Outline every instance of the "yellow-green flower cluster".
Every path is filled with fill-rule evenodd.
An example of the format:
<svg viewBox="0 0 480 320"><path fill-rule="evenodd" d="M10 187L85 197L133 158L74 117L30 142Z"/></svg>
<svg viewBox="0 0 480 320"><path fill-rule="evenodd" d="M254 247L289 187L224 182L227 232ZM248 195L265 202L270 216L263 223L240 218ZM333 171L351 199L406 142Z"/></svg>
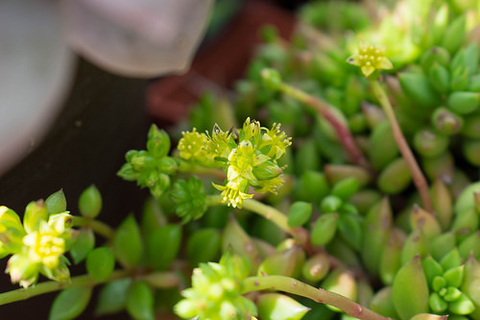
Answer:
<svg viewBox="0 0 480 320"><path fill-rule="evenodd" d="M227 253L219 263L207 262L209 263L201 263L199 267L193 270L192 281L192 287L183 291L182 294L185 299L181 300L175 307L175 313L181 317L187 319L198 317L197 320L219 320L228 319L237 320L249 319L257 314L257 310L255 305L252 301L241 295L242 287L242 282L248 274L249 270L249 265L244 258Z"/></svg>
<svg viewBox="0 0 480 320"><path fill-rule="evenodd" d="M274 124L272 129L261 127L259 122L248 118L240 130L232 129L228 132L222 131L216 124L211 135L200 135L195 130L190 133L185 133L183 139L179 142L180 156L185 160L194 160L200 156L215 161L217 166L222 165L227 177L224 185L213 184L215 188L222 191L221 200L229 206L242 208L243 201L254 196L249 191L250 186L260 192L274 192L283 184L282 169L276 162L285 155L287 147L291 145L291 139L280 129L280 125ZM200 142L204 143L203 147L198 147ZM205 152L209 156L203 156Z"/></svg>
<svg viewBox="0 0 480 320"><path fill-rule="evenodd" d="M69 248L74 231L70 227L73 218L66 211L49 215L46 204L41 200L36 202L32 202L27 206L22 224L18 215L12 210L4 206L0 206L0 256L12 255L8 261L6 272L10 274L12 283L18 283L25 288L37 282L39 273L55 281L68 281L70 274L67 265L68 261L63 255Z"/></svg>
<svg viewBox="0 0 480 320"><path fill-rule="evenodd" d="M392 69L393 67L392 63L385 57L385 48L377 46L373 46L364 44L360 44L358 53L348 58L347 61L349 63L357 66L361 68L362 73L367 77L371 75L375 70Z"/></svg>
<svg viewBox="0 0 480 320"><path fill-rule="evenodd" d="M191 160L196 161L203 165L208 166L214 163L214 160L206 150L207 140L208 140L206 135L202 133L197 132L195 127L191 132L182 132L182 138L179 142L177 149L181 151L180 152L179 157L187 161Z"/></svg>

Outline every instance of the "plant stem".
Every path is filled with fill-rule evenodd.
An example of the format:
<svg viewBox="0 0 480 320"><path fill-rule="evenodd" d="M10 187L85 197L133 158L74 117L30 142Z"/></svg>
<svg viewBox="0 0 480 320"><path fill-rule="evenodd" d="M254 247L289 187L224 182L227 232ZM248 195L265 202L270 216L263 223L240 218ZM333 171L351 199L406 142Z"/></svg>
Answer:
<svg viewBox="0 0 480 320"><path fill-rule="evenodd" d="M379 80L369 80L374 93L383 108L390 123L393 134L398 147L410 170L415 185L420 195L423 206L426 210L433 214L433 208L427 181L414 157L412 152L401 130L390 102L384 90L378 81Z"/></svg>
<svg viewBox="0 0 480 320"><path fill-rule="evenodd" d="M283 230L291 235L296 239L298 243L305 246L308 242L308 233L302 228L291 228L288 224L287 220L287 216L278 210L273 207L264 204L256 200L252 199L248 199L243 202L243 208L254 212L266 218L274 223Z"/></svg>
<svg viewBox="0 0 480 320"><path fill-rule="evenodd" d="M327 291L321 288L318 289L293 278L283 276L273 275L274 276L254 277L246 278L243 282L243 293L245 293L267 289L281 291L298 295L308 298L319 303L327 304L336 307L351 316L358 319L365 320L385 320L390 319L378 314L371 310L343 296L333 292Z"/></svg>
<svg viewBox="0 0 480 320"><path fill-rule="evenodd" d="M128 270L115 270L109 278L103 281L96 281L89 275L84 275L72 277L69 282L61 282L49 281L37 284L27 288L22 288L2 293L0 293L0 305L1 305L24 300L43 294L57 291L72 287L81 286L93 286L113 281L119 279L133 276L132 272ZM158 288L172 288L180 283L179 277L173 272L153 272L136 278L141 279Z"/></svg>
<svg viewBox="0 0 480 320"><path fill-rule="evenodd" d="M217 168L209 168L185 161L181 161L181 162L178 169L180 172L188 173L192 173L207 176L218 178L218 179L223 181L226 177L226 175L221 169Z"/></svg>
<svg viewBox="0 0 480 320"><path fill-rule="evenodd" d="M113 229L108 225L100 221L93 219L89 219L84 217L78 216L74 216L73 226L85 226L89 227L96 233L103 236L104 237L109 240L113 240L115 233L114 229Z"/></svg>
<svg viewBox="0 0 480 320"><path fill-rule="evenodd" d="M78 286L93 286L102 283L106 283L111 281L129 276L131 272L124 270L115 270L107 280L101 282L97 282L87 275L72 277L69 282L60 282L50 281L37 284L27 288L23 288L1 293L0 294L0 305L2 305L14 302L28 299L35 296L68 288Z"/></svg>
<svg viewBox="0 0 480 320"><path fill-rule="evenodd" d="M349 129L345 124L338 120L336 116L331 111L331 107L325 102L317 98L287 84L282 83L279 90L288 95L293 97L315 109L318 112L333 126L343 147L348 154L351 162L359 165L370 170L372 169L366 158L356 144Z"/></svg>

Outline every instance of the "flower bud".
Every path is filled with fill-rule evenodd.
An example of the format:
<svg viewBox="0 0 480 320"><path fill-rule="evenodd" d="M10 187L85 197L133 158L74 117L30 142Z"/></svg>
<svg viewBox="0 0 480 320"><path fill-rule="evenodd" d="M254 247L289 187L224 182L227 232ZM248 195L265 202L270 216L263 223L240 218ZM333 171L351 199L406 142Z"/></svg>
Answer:
<svg viewBox="0 0 480 320"><path fill-rule="evenodd" d="M80 213L85 217L94 218L99 214L102 208L102 198L100 193L98 189L93 185L92 185L83 191L79 198L78 205Z"/></svg>
<svg viewBox="0 0 480 320"><path fill-rule="evenodd" d="M385 244L387 243L393 224L393 215L388 198L384 198L370 209L366 216L364 224L364 234L363 238L362 249L360 252L362 259L369 273L374 275L378 275L381 256L383 252Z"/></svg>
<svg viewBox="0 0 480 320"><path fill-rule="evenodd" d="M464 124L464 119L460 116L447 109L444 107L438 107L433 113L431 119L432 125L439 131L444 134L448 135L452 135L458 133L462 128Z"/></svg>
<svg viewBox="0 0 480 320"><path fill-rule="evenodd" d="M302 305L293 299L285 295L277 293L267 293L261 295L258 299L257 303L258 311L258 315L260 319L267 319L290 320L299 320L311 309Z"/></svg>
<svg viewBox="0 0 480 320"><path fill-rule="evenodd" d="M448 147L449 143L449 138L433 130L429 129L418 130L415 135L413 144L417 152L423 156L428 157L435 157L440 155L445 152Z"/></svg>
<svg viewBox="0 0 480 320"><path fill-rule="evenodd" d="M337 228L337 221L340 216L336 213L324 213L316 220L312 228L311 233L311 241L314 246L323 246L330 242L335 235Z"/></svg>
<svg viewBox="0 0 480 320"><path fill-rule="evenodd" d="M301 201L298 201L293 203L290 207L288 215L288 219L287 221L289 226L292 227L299 227L303 225L308 221L309 221L312 213L312 205L309 203Z"/></svg>
<svg viewBox="0 0 480 320"><path fill-rule="evenodd" d="M273 179L277 177L284 172L282 170L275 162L268 160L258 165L260 166L255 166L252 171L255 176L258 180L269 180Z"/></svg>
<svg viewBox="0 0 480 320"><path fill-rule="evenodd" d="M47 221L48 217L48 211L43 200L40 200L35 202L30 202L26 207L23 220L23 224L26 232L29 233L33 231L38 229L39 226L42 221Z"/></svg>
<svg viewBox="0 0 480 320"><path fill-rule="evenodd" d="M178 169L178 165L175 159L174 159L170 157L166 156L164 157L163 157L157 161L157 167L160 172L170 175L174 174L177 170Z"/></svg>
<svg viewBox="0 0 480 320"><path fill-rule="evenodd" d="M315 283L323 279L328 273L330 269L330 264L327 252L320 252L306 260L303 266L302 270L302 274L309 282Z"/></svg>
<svg viewBox="0 0 480 320"><path fill-rule="evenodd" d="M385 193L390 194L398 194L410 185L412 178L409 168L404 158L398 158L392 162L385 168L383 169L378 178L378 185L379 189Z"/></svg>
<svg viewBox="0 0 480 320"><path fill-rule="evenodd" d="M395 277L392 288L392 296L394 305L397 312L402 320L407 320L416 315L421 313L425 313L429 311L429 291L427 282L420 261L420 257L417 255L407 262L398 272Z"/></svg>
<svg viewBox="0 0 480 320"><path fill-rule="evenodd" d="M158 158L165 157L169 153L171 144L169 135L163 130L161 130L154 124L152 124L149 130L148 134L147 149L154 157Z"/></svg>

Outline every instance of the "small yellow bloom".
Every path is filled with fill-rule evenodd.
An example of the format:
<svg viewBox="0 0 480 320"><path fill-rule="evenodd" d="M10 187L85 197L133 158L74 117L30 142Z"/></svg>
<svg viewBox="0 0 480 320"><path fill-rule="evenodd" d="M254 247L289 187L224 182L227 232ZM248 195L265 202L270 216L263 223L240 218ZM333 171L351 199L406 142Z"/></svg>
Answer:
<svg viewBox="0 0 480 320"><path fill-rule="evenodd" d="M355 65L360 67L363 74L367 77L371 75L375 70L388 69L392 69L393 67L392 63L385 57L385 48L378 46L371 46L363 44L360 44L359 49L359 53L351 56L347 60L348 63Z"/></svg>
<svg viewBox="0 0 480 320"><path fill-rule="evenodd" d="M59 237L59 234L45 223L41 226L39 231L34 231L25 236L23 240L24 244L28 247L28 256L32 262L39 262L49 269L55 269L58 265L60 256L65 253L65 240Z"/></svg>
<svg viewBox="0 0 480 320"><path fill-rule="evenodd" d="M226 186L222 186L214 184L213 185L217 190L222 191L221 196L221 201L229 206L235 208L237 207L241 209L243 205L243 200L249 199L253 197L253 194L249 194L245 192L248 187L248 181L240 176L235 179L229 180Z"/></svg>

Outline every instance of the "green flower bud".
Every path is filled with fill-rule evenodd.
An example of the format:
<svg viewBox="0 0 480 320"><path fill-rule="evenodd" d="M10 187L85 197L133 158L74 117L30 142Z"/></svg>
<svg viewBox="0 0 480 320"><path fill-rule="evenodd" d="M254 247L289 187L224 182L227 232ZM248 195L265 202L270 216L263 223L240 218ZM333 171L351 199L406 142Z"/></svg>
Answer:
<svg viewBox="0 0 480 320"><path fill-rule="evenodd" d="M384 198L370 209L366 216L364 224L364 233L361 253L362 260L370 274L378 275L379 268L382 252L383 254L384 247L388 240L393 224L393 215L388 198Z"/></svg>
<svg viewBox="0 0 480 320"><path fill-rule="evenodd" d="M453 210L452 197L447 187L444 182L440 179L435 179L431 187L430 195L431 194L433 208L436 214L436 216L443 230L447 230L449 228L452 218L453 214Z"/></svg>
<svg viewBox="0 0 480 320"><path fill-rule="evenodd" d="M287 223L288 222L289 227L299 227L303 225L308 221L309 221L312 213L312 205L309 203L301 201L297 201L292 204L289 210Z"/></svg>
<svg viewBox="0 0 480 320"><path fill-rule="evenodd" d="M443 270L447 270L461 266L462 263L461 258L457 249L455 247L454 250L453 250L444 256L440 261L440 265L442 266Z"/></svg>
<svg viewBox="0 0 480 320"><path fill-rule="evenodd" d="M401 262L401 255L406 236L402 230L397 228L393 228L390 234L388 241L383 249L383 252L381 256L379 270L380 277L384 284L388 285L392 284L395 276L398 271L402 265Z"/></svg>
<svg viewBox="0 0 480 320"><path fill-rule="evenodd" d="M463 153L466 159L472 164L476 166L480 166L480 139L476 139L474 140L467 140L463 141L462 147L463 149Z"/></svg>
<svg viewBox="0 0 480 320"><path fill-rule="evenodd" d="M308 259L303 266L302 270L302 274L309 282L316 283L324 278L328 273L330 269L330 264L327 252L319 252L313 256Z"/></svg>
<svg viewBox="0 0 480 320"><path fill-rule="evenodd" d="M443 107L438 107L433 113L431 119L432 125L440 132L447 135L452 135L458 133L462 128L464 124L464 119L460 116L447 109Z"/></svg>
<svg viewBox="0 0 480 320"><path fill-rule="evenodd" d="M259 297L257 302L258 310L258 314L261 320L262 319L295 320L299 320L311 309L302 305L293 299L285 295L276 293L266 293L268 294L263 294Z"/></svg>
<svg viewBox="0 0 480 320"><path fill-rule="evenodd" d="M429 310L429 292L427 282L421 265L419 256L418 255L409 261L400 269L395 277L392 288L392 296L394 305L397 312L402 320L408 320L415 315L428 312Z"/></svg>
<svg viewBox="0 0 480 320"><path fill-rule="evenodd" d="M421 73L405 72L399 74L399 78L400 84L403 90L419 108L424 108L428 109L433 108L439 105L440 101L438 95L432 87L427 77Z"/></svg>
<svg viewBox="0 0 480 320"><path fill-rule="evenodd" d="M161 158L167 156L170 150L171 144L169 136L164 130L160 130L156 125L152 124L150 128L148 133L147 148L148 152L152 154L155 158Z"/></svg>
<svg viewBox="0 0 480 320"><path fill-rule="evenodd" d="M398 319L399 317L397 312L393 303L392 292L392 287L386 286L379 290L375 295L372 300L370 305L370 309L386 317L394 319Z"/></svg>
<svg viewBox="0 0 480 320"><path fill-rule="evenodd" d="M384 121L378 125L374 128L370 137L368 154L372 165L375 169L380 170L389 164L393 160L397 157L399 151L392 133L391 127L388 121Z"/></svg>
<svg viewBox="0 0 480 320"><path fill-rule="evenodd" d="M414 144L415 150L423 156L428 157L435 157L440 155L445 152L448 147L449 143L449 139L445 136L434 131L429 129L424 129L417 132L414 137Z"/></svg>
<svg viewBox="0 0 480 320"><path fill-rule="evenodd" d="M448 93L448 92L450 88L450 75L448 69L437 62L435 62L431 67L428 74L430 82L435 89L440 93Z"/></svg>
<svg viewBox="0 0 480 320"><path fill-rule="evenodd" d="M334 213L338 211L343 203L342 199L337 196L333 195L329 195L323 199L320 205L320 208L321 212L326 213Z"/></svg>
<svg viewBox="0 0 480 320"><path fill-rule="evenodd" d="M330 242L335 235L337 227L337 221L340 216L336 213L326 213L321 215L315 222L312 228L311 233L311 241L314 246L323 246Z"/></svg>
<svg viewBox="0 0 480 320"><path fill-rule="evenodd" d="M282 79L280 74L277 70L273 69L263 69L260 74L263 81L267 88L271 90L279 90L281 87L282 83Z"/></svg>
<svg viewBox="0 0 480 320"><path fill-rule="evenodd" d="M106 247L100 247L93 250L88 254L86 262L86 266L87 270L90 275L94 280L99 282L107 280L111 275L114 269L115 265L115 258L112 250Z"/></svg>
<svg viewBox="0 0 480 320"><path fill-rule="evenodd" d="M444 47L436 46L426 50L422 57L420 63L424 71L428 74L432 66L436 63L441 66L448 67L450 63L450 53Z"/></svg>
<svg viewBox="0 0 480 320"><path fill-rule="evenodd" d="M38 276L40 269L41 265L38 263L32 261L27 254L15 254L10 257L7 264L6 272L10 274L11 282L14 283L19 283L22 287L26 288L37 282Z"/></svg>
<svg viewBox="0 0 480 320"><path fill-rule="evenodd" d="M465 117L465 122L463 127L461 133L467 137L476 139L480 138L480 115L474 114Z"/></svg>
<svg viewBox="0 0 480 320"><path fill-rule="evenodd" d="M378 178L378 185L379 189L385 193L390 194L397 194L404 190L404 189L408 187L412 179L410 171L406 162L403 158L398 158L389 164L380 174Z"/></svg>
<svg viewBox="0 0 480 320"><path fill-rule="evenodd" d="M480 94L475 92L461 91L457 91L451 93L448 98L447 103L448 108L455 112L459 114L468 114L473 112L478 109L480 98Z"/></svg>
<svg viewBox="0 0 480 320"><path fill-rule="evenodd" d="M66 211L66 207L67 205L65 196L63 192L63 189L60 189L60 190L52 194L45 200L45 204L47 208L48 214L60 213Z"/></svg>
<svg viewBox="0 0 480 320"><path fill-rule="evenodd" d="M160 172L170 175L171 175L177 172L178 166L177 161L171 157L165 156L157 161L157 167Z"/></svg>
<svg viewBox="0 0 480 320"><path fill-rule="evenodd" d="M451 22L446 31L443 37L442 42L442 46L448 50L452 54L456 52L460 48L466 37L466 22L465 15L461 15Z"/></svg>
<svg viewBox="0 0 480 320"><path fill-rule="evenodd" d="M23 224L26 232L29 233L33 231L38 229L41 222L43 221L47 221L48 217L48 213L47 208L43 200L41 200L34 202L30 202L26 207L23 220Z"/></svg>
<svg viewBox="0 0 480 320"><path fill-rule="evenodd" d="M282 174L283 172L281 168L274 162L269 160L268 160L255 167L252 170L253 173L258 180L270 180L276 178Z"/></svg>
<svg viewBox="0 0 480 320"><path fill-rule="evenodd" d="M178 216L182 217L184 223L201 218L207 210L208 206L206 202L206 195L204 191L204 187L202 182L199 178L191 176L188 181L182 180L178 180L173 187L170 195L175 205L175 211Z"/></svg>
<svg viewBox="0 0 480 320"><path fill-rule="evenodd" d="M421 208L417 205L414 205L410 217L410 221L411 229L413 230L417 228L422 228L423 231L428 239L430 239L440 235L442 230L440 224L434 215Z"/></svg>
<svg viewBox="0 0 480 320"><path fill-rule="evenodd" d="M97 217L100 212L102 208L102 198L100 193L98 189L93 185L85 189L82 193L79 198L78 204L79 210L82 215L86 217L93 218Z"/></svg>
<svg viewBox="0 0 480 320"><path fill-rule="evenodd" d="M356 301L357 297L357 285L355 279L352 274L348 271L339 269L335 269L326 277L321 286L325 290L337 293L351 300ZM335 312L341 312L338 308L328 305L326 306Z"/></svg>

